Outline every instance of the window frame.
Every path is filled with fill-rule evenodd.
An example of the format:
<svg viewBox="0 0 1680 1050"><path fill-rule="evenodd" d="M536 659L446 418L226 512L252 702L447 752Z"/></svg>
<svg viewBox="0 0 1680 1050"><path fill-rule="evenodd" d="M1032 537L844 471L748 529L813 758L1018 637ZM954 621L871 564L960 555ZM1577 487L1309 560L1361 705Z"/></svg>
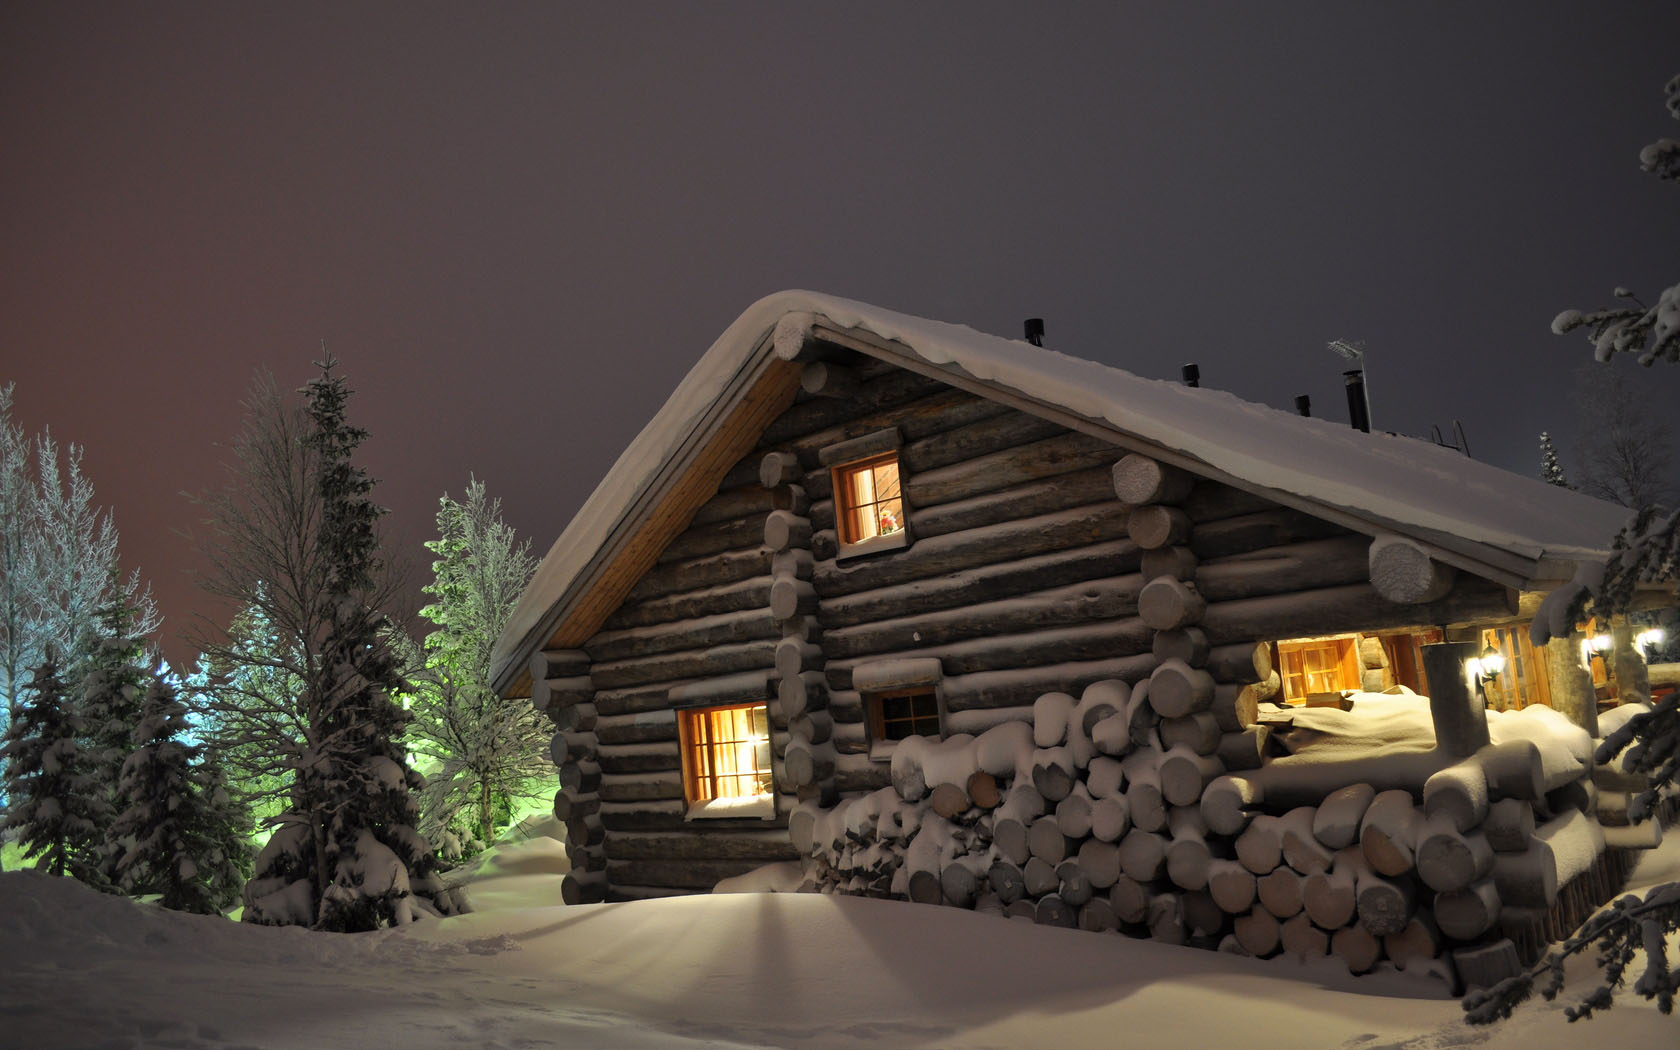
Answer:
<svg viewBox="0 0 1680 1050"><path fill-rule="evenodd" d="M693 704L675 709L678 733L679 763L684 801L686 806L685 821L735 819L774 820L778 818L771 721L768 701L763 698L720 703ZM768 761L762 766L755 764L749 774L703 773L698 760L702 748L718 748L730 745L731 741L707 742L696 739L698 722L706 716L728 711L759 709L764 733L764 747ZM702 783L709 778L714 789L721 778L761 773L768 788L765 794L699 797Z"/></svg>
<svg viewBox="0 0 1680 1050"><path fill-rule="evenodd" d="M834 507L838 558L903 548L909 543L909 525L903 490L903 476L898 451L894 449L864 458L834 465L830 468ZM898 479L898 495L884 499L879 497L868 503L853 503L851 479L865 471L873 471L885 464L891 464ZM860 538L851 535L850 520L853 514L867 507L877 508L896 501L898 509L899 528L893 532Z"/></svg>
<svg viewBox="0 0 1680 1050"><path fill-rule="evenodd" d="M1294 705L1306 704L1315 696L1352 690L1357 692L1361 687L1361 668L1358 649L1359 636L1351 634L1282 640L1276 643L1277 663L1280 679L1280 694L1285 702ZM1311 686L1311 675L1327 673L1331 669L1344 684L1333 689L1317 690L1306 688L1298 691L1291 688L1291 679L1299 678L1303 687ZM1306 653L1327 651L1332 648L1336 650L1333 668L1310 670L1306 667ZM1292 673L1289 668L1289 656L1300 654L1302 665L1299 673ZM1345 684L1351 678L1353 685Z"/></svg>
<svg viewBox="0 0 1680 1050"><path fill-rule="evenodd" d="M887 719L883 704L889 700L921 697L926 696L933 704L934 733L913 733L909 735L931 736L935 739L943 739L945 734L944 713L939 698L937 686L932 683L871 692L864 697L865 715L871 741L895 746L902 738L890 738L886 732ZM919 717L913 714L909 718L892 721L909 721L913 726Z"/></svg>

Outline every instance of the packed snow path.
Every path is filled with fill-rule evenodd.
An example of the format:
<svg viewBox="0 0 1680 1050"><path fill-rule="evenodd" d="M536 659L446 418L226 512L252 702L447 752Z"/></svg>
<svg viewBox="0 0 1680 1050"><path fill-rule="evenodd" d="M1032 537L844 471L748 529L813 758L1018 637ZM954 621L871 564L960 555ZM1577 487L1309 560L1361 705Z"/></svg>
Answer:
<svg viewBox="0 0 1680 1050"><path fill-rule="evenodd" d="M1243 1046L1247 1049L1483 1046L1541 1050L1593 1042L1630 1047L1674 1046L1680 1022L1627 998L1587 1029L1563 1021L1560 1003L1525 1006L1513 1021L1489 1032L1462 1025L1458 1003L1433 984L1396 974L1352 978L1329 963L1313 968L1032 925L954 909L819 895L738 894L568 908L558 906L559 843L535 838L483 870L471 889L479 913L397 930L349 936L255 927L141 906L33 872L0 875L0 1047L51 1048L424 1048L971 1047ZM1680 849L1670 846L1646 858L1637 881L1680 879Z"/></svg>

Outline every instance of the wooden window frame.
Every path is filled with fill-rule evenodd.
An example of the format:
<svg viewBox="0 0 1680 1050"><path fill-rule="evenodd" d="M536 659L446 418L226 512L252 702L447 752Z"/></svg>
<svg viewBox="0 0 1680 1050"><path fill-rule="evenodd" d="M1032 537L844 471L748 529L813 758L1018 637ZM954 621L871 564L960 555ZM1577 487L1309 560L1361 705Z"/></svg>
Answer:
<svg viewBox="0 0 1680 1050"><path fill-rule="evenodd" d="M769 749L771 732L768 703L764 699L743 702L692 706L677 709L680 761L684 798L688 808L687 819L776 818L776 792L772 760L745 773L706 773L700 760L703 750L718 749L735 745L741 741L707 741L698 739L703 717L729 711L757 709L764 729L764 748ZM769 791L761 794L728 796L714 793L721 780L756 774L762 776Z"/></svg>
<svg viewBox="0 0 1680 1050"><path fill-rule="evenodd" d="M935 723L933 733L913 733L909 735L931 736L938 740L945 736L944 715L936 686L929 684L869 693L865 697L865 710L871 741L896 745L901 738L890 738L886 733L887 721L883 705L884 701L903 698L926 697L932 702L934 709L932 716ZM894 721L909 721L913 725L920 719L913 714L909 719L894 719Z"/></svg>
<svg viewBox="0 0 1680 1050"><path fill-rule="evenodd" d="M1357 634L1283 640L1277 643L1277 664L1280 676L1280 691L1286 703L1298 705L1309 703L1312 697L1347 690L1358 691L1361 687L1361 669ZM1330 669L1308 670L1305 666L1306 653L1325 651L1333 647L1336 651L1334 671L1344 684L1335 689L1323 690L1306 688L1292 689L1291 680L1299 677L1302 687L1311 685L1311 675L1325 673ZM1289 666L1289 657L1301 653L1303 667L1298 673L1292 673Z"/></svg>
<svg viewBox="0 0 1680 1050"><path fill-rule="evenodd" d="M834 464L830 469L835 515L838 559L908 547L910 537L908 511L903 490L903 473L897 448L865 458ZM898 494L890 499L878 499L870 504L855 505L850 502L850 479L862 471L875 469L887 463L892 464L898 477ZM897 502L900 527L894 532L859 538L851 526L850 517L863 506L878 507L893 501Z"/></svg>

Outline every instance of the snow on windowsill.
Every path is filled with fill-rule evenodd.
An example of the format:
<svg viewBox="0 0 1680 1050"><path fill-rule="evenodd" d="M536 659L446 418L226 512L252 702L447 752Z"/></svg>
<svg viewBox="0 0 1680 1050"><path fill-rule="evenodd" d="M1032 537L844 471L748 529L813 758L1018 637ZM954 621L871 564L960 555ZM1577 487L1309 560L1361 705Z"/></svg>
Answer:
<svg viewBox="0 0 1680 1050"><path fill-rule="evenodd" d="M908 530L901 529L896 532L879 535L854 543L841 544L836 555L837 560L844 560L849 558L903 548L908 545Z"/></svg>
<svg viewBox="0 0 1680 1050"><path fill-rule="evenodd" d="M774 795L765 795L719 798L690 803L684 820L697 820L743 818L754 818L772 820L776 817Z"/></svg>

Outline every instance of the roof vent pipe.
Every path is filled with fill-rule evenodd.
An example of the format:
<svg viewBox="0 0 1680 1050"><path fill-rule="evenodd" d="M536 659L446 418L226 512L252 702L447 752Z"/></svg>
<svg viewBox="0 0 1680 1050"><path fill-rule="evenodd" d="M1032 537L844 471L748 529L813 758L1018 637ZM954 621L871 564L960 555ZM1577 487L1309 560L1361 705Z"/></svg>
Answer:
<svg viewBox="0 0 1680 1050"><path fill-rule="evenodd" d="M1190 388L1199 387L1199 366L1193 363L1182 365L1181 371L1183 383Z"/></svg>
<svg viewBox="0 0 1680 1050"><path fill-rule="evenodd" d="M1366 403L1363 369L1355 369L1343 372L1348 404L1350 424L1356 429L1367 433L1371 430Z"/></svg>
<svg viewBox="0 0 1680 1050"><path fill-rule="evenodd" d="M1045 328L1043 318L1029 318L1024 321L1025 339L1033 346L1042 347Z"/></svg>
<svg viewBox="0 0 1680 1050"><path fill-rule="evenodd" d="M1310 417L1310 399L1309 395L1303 394L1296 396L1294 400L1296 412L1303 417Z"/></svg>

